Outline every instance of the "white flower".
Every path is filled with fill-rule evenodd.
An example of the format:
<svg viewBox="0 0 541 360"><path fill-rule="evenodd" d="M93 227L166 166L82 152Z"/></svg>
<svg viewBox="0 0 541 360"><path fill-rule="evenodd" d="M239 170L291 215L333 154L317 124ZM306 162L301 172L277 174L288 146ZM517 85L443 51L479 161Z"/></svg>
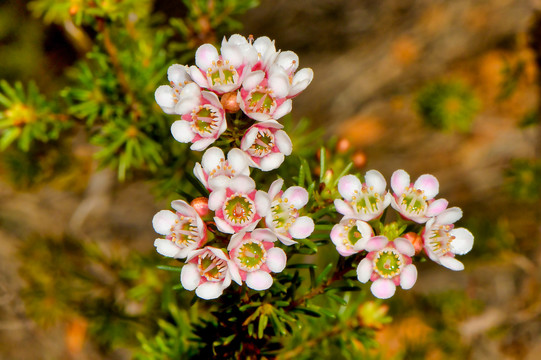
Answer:
<svg viewBox="0 0 541 360"><path fill-rule="evenodd" d="M244 152L235 148L230 150L226 159L222 150L217 147L213 147L204 152L201 163L196 163L194 169L194 174L206 188L212 191L217 189L226 187L230 179L238 175L249 175L249 168L247 158Z"/></svg>
<svg viewBox="0 0 541 360"><path fill-rule="evenodd" d="M288 98L296 96L305 89L311 82L313 78L313 72L311 68L304 68L296 72L299 64L299 59L296 53L292 51L284 51L279 54L276 60L276 65L281 67L285 71L289 78L291 86L290 90L288 94Z"/></svg>
<svg viewBox="0 0 541 360"><path fill-rule="evenodd" d="M462 217L462 210L457 207L447 209L427 222L423 235L425 251L430 259L452 270L458 271L464 269L464 265L453 256L457 255L462 255L468 253L473 247L474 238L470 231L464 228L454 228L454 223Z"/></svg>
<svg viewBox="0 0 541 360"><path fill-rule="evenodd" d="M410 184L410 177L408 173L401 169L395 171L391 178L391 186L394 193L391 205L396 210L405 218L418 223L425 223L428 219L437 215L447 208L448 202L444 199L433 200L439 191L439 184L437 179L433 176L429 174L422 175L416 180L414 184Z"/></svg>
<svg viewBox="0 0 541 360"><path fill-rule="evenodd" d="M188 67L178 64L173 64L168 69L168 79L170 82L170 86L166 85L159 86L155 93L155 100L165 113L170 114L179 114L176 111L176 107L182 90L184 86L192 82L192 80L188 72Z"/></svg>
<svg viewBox="0 0 541 360"><path fill-rule="evenodd" d="M265 218L265 222L267 226L278 238L284 245L291 245L297 242L291 238L300 239L308 238L314 230L314 222L309 216L299 216L299 210L305 206L309 199L308 193L304 188L297 186L290 187L284 192L281 191L284 180L278 179L271 184L268 194L271 200L271 210Z"/></svg>
<svg viewBox="0 0 541 360"><path fill-rule="evenodd" d="M365 176L365 183L361 183L359 179L353 175L347 175L341 178L338 183L338 191L345 200L337 199L334 202L336 210L344 216L364 221L370 221L381 216L386 207L391 203L391 196L386 190L386 182L381 173L376 170L369 170Z"/></svg>
<svg viewBox="0 0 541 360"><path fill-rule="evenodd" d="M345 256L349 256L364 250L367 243L373 235L373 231L370 225L363 221L345 217L338 224L334 225L330 235L331 239L340 255Z"/></svg>
<svg viewBox="0 0 541 360"><path fill-rule="evenodd" d="M258 168L264 171L269 171L278 168L283 162L286 155L290 155L292 151L292 144L290 139L286 132L280 129L284 126L274 121L259 122L249 128L246 132L241 141L241 148L248 156L250 166Z"/></svg>
<svg viewBox="0 0 541 360"><path fill-rule="evenodd" d="M156 232L167 237L164 239L156 239L154 245L158 253L168 257L179 258L186 258L189 254L203 244L207 239L206 226L196 211L187 202L180 200L175 200L170 205L176 210L176 214L168 210L162 210L155 215L152 221L153 226Z"/></svg>

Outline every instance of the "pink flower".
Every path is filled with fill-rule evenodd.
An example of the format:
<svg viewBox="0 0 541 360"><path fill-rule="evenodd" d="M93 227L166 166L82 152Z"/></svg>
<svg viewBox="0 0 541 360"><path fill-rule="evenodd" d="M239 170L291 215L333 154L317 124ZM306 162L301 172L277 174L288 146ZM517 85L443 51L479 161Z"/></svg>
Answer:
<svg viewBox="0 0 541 360"><path fill-rule="evenodd" d="M181 116L181 120L176 121L172 124L171 131L174 138L178 141L184 143L192 142L191 149L197 151L201 151L205 149L219 137L227 128L225 117L225 112L216 94L208 91L202 91L196 84L192 83L185 86L181 93L176 109Z"/></svg>
<svg viewBox="0 0 541 360"><path fill-rule="evenodd" d="M209 209L215 211L215 215L214 219L217 227L222 232L231 234L243 231L250 231L254 229L262 217L266 216L270 209L270 200L267 193L255 189L255 181L248 176L240 175L231 179L225 188L221 188L212 192L209 197Z"/></svg>
<svg viewBox="0 0 541 360"><path fill-rule="evenodd" d="M228 154L226 159L222 150L217 147L212 147L204 152L201 163L196 163L193 171L195 175L207 189L212 190L226 187L230 179L238 175L249 175L249 169L247 157L244 152L239 149L231 149Z"/></svg>
<svg viewBox="0 0 541 360"><path fill-rule="evenodd" d="M196 295L201 298L206 300L218 298L224 292L222 291L231 284L230 261L226 253L222 250L210 246L192 252L188 258L186 263L182 268L180 278L182 286L189 291L195 290Z"/></svg>
<svg viewBox="0 0 541 360"><path fill-rule="evenodd" d="M470 231L464 228L454 228L454 223L462 217L462 210L457 207L447 209L427 222L423 235L425 252L430 259L452 270L458 271L464 269L464 265L453 256L457 255L462 255L468 253L473 247L474 238Z"/></svg>
<svg viewBox="0 0 541 360"><path fill-rule="evenodd" d="M290 155L292 151L292 144L290 139L286 132L281 129L283 126L274 121L267 121L258 123L250 127L246 132L241 141L241 149L247 154L251 166L258 168L264 171L269 171L278 168L283 162L286 155Z"/></svg>
<svg viewBox="0 0 541 360"><path fill-rule="evenodd" d="M207 240L206 226L196 211L187 202L180 200L175 200L170 205L176 210L176 214L168 210L160 210L154 217L152 221L153 226L156 232L167 237L164 239L156 239L154 243L157 252L164 256L176 258L185 258L193 251L201 246Z"/></svg>
<svg viewBox="0 0 541 360"><path fill-rule="evenodd" d="M437 179L433 176L428 174L422 175L418 178L414 184L410 183L410 177L408 173L403 170L396 170L391 177L391 186L394 193L391 205L396 210L405 218L418 223L425 223L428 219L437 215L447 208L448 202L444 199L433 200L439 190L439 184Z"/></svg>
<svg viewBox="0 0 541 360"><path fill-rule="evenodd" d="M255 290L266 290L272 286L273 279L269 272L281 272L285 267L287 259L285 252L282 249L274 247L274 242L277 240L275 235L268 229L256 229L250 233L243 231L232 236L228 248L230 257L234 265L231 266L232 273L238 272L241 280L246 282L247 286ZM235 275L234 279L238 278Z"/></svg>
<svg viewBox="0 0 541 360"><path fill-rule="evenodd" d="M177 64L173 64L168 69L168 79L170 82L170 86L166 85L159 86L155 93L155 100L165 113L170 114L179 114L176 111L176 106L179 100L181 92L185 85L192 82L192 80L188 72L188 68L185 66Z"/></svg>
<svg viewBox="0 0 541 360"><path fill-rule="evenodd" d="M345 217L340 222L334 226L330 234L331 239L340 255L345 256L349 256L364 250L367 243L373 235L373 231L370 225L363 221Z"/></svg>
<svg viewBox="0 0 541 360"><path fill-rule="evenodd" d="M338 183L338 191L345 200L337 199L334 202L336 210L344 216L364 221L370 221L381 216L386 207L391 203L391 197L386 190L386 182L381 173L376 170L369 170L365 176L365 183L361 183L359 179L353 175L347 175L341 178Z"/></svg>
<svg viewBox="0 0 541 360"><path fill-rule="evenodd" d="M281 178L271 184L268 194L272 202L270 211L266 217L265 222L267 226L278 238L284 245L291 245L297 242L291 238L300 239L308 238L314 230L314 222L309 216L299 216L299 210L305 206L309 199L308 193L304 188L297 186L289 187L285 192L281 191L284 182Z"/></svg>
<svg viewBox="0 0 541 360"><path fill-rule="evenodd" d="M386 299L392 297L396 290L396 286L400 285L404 289L410 289L415 284L417 277L417 269L412 263L411 257L415 254L414 246L407 240L403 238L396 238L391 242L384 236L375 236L366 243L365 249L369 252L365 258L360 262L357 268L357 275L360 282L365 283L370 280L372 281L371 290L373 295L381 299Z"/></svg>
<svg viewBox="0 0 541 360"><path fill-rule="evenodd" d="M279 54L276 50L275 44L274 40L270 40L270 38L264 36L258 38L254 41L253 41L252 45L256 52L257 56L257 61L252 67L252 71L262 70L266 72L275 63L277 58Z"/></svg>
<svg viewBox="0 0 541 360"><path fill-rule="evenodd" d="M269 73L260 70L250 73L243 82L237 100L243 112L249 117L257 121L262 121L277 120L290 112L292 108L292 103L291 99L287 99L290 89L289 79L286 73L279 67L273 67Z"/></svg>

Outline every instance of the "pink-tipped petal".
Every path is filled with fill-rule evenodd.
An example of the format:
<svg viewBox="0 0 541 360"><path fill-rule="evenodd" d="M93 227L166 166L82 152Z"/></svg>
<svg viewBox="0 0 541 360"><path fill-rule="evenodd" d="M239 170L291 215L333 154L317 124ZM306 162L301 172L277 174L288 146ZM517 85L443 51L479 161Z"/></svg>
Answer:
<svg viewBox="0 0 541 360"><path fill-rule="evenodd" d="M179 254L179 247L169 240L163 239L156 239L154 242L154 246L156 247L156 251L160 254L167 257L178 258L180 258Z"/></svg>
<svg viewBox="0 0 541 360"><path fill-rule="evenodd" d="M214 220L219 231L229 234L234 234L235 232L234 228L224 220L218 217L214 217Z"/></svg>
<svg viewBox="0 0 541 360"><path fill-rule="evenodd" d="M402 238L395 238L393 242L397 250L401 253L407 256L411 257L415 255L415 249L411 242L406 239Z"/></svg>
<svg viewBox="0 0 541 360"><path fill-rule="evenodd" d="M209 196L208 206L210 210L215 211L221 207L224 204L226 196L226 191L223 189L219 189L221 190L212 191Z"/></svg>
<svg viewBox="0 0 541 360"><path fill-rule="evenodd" d="M372 261L366 258L364 258L359 264L357 267L357 274L358 280L362 283L367 283L370 278L372 274L373 270L373 266L374 266Z"/></svg>
<svg viewBox="0 0 541 360"><path fill-rule="evenodd" d="M377 251L381 250L382 249L387 245L389 241L388 241L387 237L383 236L375 236L370 239L366 244L365 248L368 252Z"/></svg>
<svg viewBox="0 0 541 360"><path fill-rule="evenodd" d="M333 201L337 212L345 216L351 217L355 217L355 214L353 210L350 205L347 204L347 203L340 199L337 199Z"/></svg>
<svg viewBox="0 0 541 360"><path fill-rule="evenodd" d="M300 216L302 217L297 218L293 224L289 227L289 232L292 237L296 239L302 239L306 238L311 235L314 230L315 226L313 221L310 217L304 216Z"/></svg>
<svg viewBox="0 0 541 360"><path fill-rule="evenodd" d="M272 115L272 119L273 119L277 120L290 113L292 109L292 101L293 100L289 99L285 101L277 108L276 109Z"/></svg>
<svg viewBox="0 0 541 360"><path fill-rule="evenodd" d="M233 261L229 261L228 264L228 269L231 277L233 281L235 281L238 285L242 285L242 280L238 267Z"/></svg>
<svg viewBox="0 0 541 360"><path fill-rule="evenodd" d="M415 265L411 264L405 266L400 276L400 286L405 290L411 289L415 283L417 279L417 275L418 275Z"/></svg>
<svg viewBox="0 0 541 360"><path fill-rule="evenodd" d="M285 131L281 130L279 130L275 133L275 137L276 145L280 152L287 156L289 156L292 152L292 143L290 138Z"/></svg>
<svg viewBox="0 0 541 360"><path fill-rule="evenodd" d="M448 205L448 201L445 199L439 199L434 201L429 205L427 209L426 216L431 217L437 216L444 212Z"/></svg>
<svg viewBox="0 0 541 360"><path fill-rule="evenodd" d="M431 199L435 197L439 191L439 183L437 179L432 175L428 174L424 174L419 177L414 184L414 188L419 189L424 191L424 195L429 199Z"/></svg>
<svg viewBox="0 0 541 360"><path fill-rule="evenodd" d="M393 191L396 195L400 196L410 184L410 178L409 174L405 171L401 169L399 169L394 172L391 177L391 187Z"/></svg>
<svg viewBox="0 0 541 360"><path fill-rule="evenodd" d="M284 270L287 261L287 257L285 253L282 249L274 247L267 251L267 260L266 264L271 271L275 273L278 273Z"/></svg>
<svg viewBox="0 0 541 360"><path fill-rule="evenodd" d="M267 193L263 192L265 191L258 190L255 196L255 202L257 213L262 217L264 217L269 213L270 209L271 201Z"/></svg>
<svg viewBox="0 0 541 360"><path fill-rule="evenodd" d="M197 287L195 292L197 296L203 299L208 300L215 299L222 295L223 291L223 284L220 282L213 282L209 281L204 283Z"/></svg>
<svg viewBox="0 0 541 360"><path fill-rule="evenodd" d="M217 49L213 45L209 44L202 44L197 50L195 56L195 62L198 67L204 71L209 68L213 66L213 62L219 61L219 55Z"/></svg>
<svg viewBox="0 0 541 360"><path fill-rule="evenodd" d="M243 240L246 233L245 231L241 231L231 236L229 243L227 247L227 250L230 251L238 246Z"/></svg>
<svg viewBox="0 0 541 360"><path fill-rule="evenodd" d="M451 252L458 255L463 255L467 253L472 249L474 241L474 237L471 232L464 228L457 228L450 231L450 235L456 237L451 243Z"/></svg>
<svg viewBox="0 0 541 360"><path fill-rule="evenodd" d="M171 132L174 138L178 141L182 143L187 143L192 141L195 136L195 134L192 130L189 122L182 120L177 120L172 124L171 128Z"/></svg>
<svg viewBox="0 0 541 360"><path fill-rule="evenodd" d="M176 214L168 210L162 210L154 215L152 222L153 227L155 231L159 234L163 235L167 235L171 233L171 228L175 223L178 219Z"/></svg>
<svg viewBox="0 0 541 360"><path fill-rule="evenodd" d="M191 150L196 151L201 151L205 150L208 146L214 142L216 140L213 138L203 138L193 143L190 147Z"/></svg>
<svg viewBox="0 0 541 360"><path fill-rule="evenodd" d="M341 177L338 183L338 191L346 201L351 201L356 192L360 192L362 188L362 185L360 181L356 176L352 175L348 175Z"/></svg>
<svg viewBox="0 0 541 360"><path fill-rule="evenodd" d="M303 207L308 203L309 197L308 192L304 188L297 186L292 186L285 191L282 196L282 199L286 199L289 204L293 205L295 209L299 209Z"/></svg>
<svg viewBox="0 0 541 360"><path fill-rule="evenodd" d="M283 162L285 158L284 154L280 153L272 153L262 158L258 168L262 170L263 171L270 171L278 168Z"/></svg>
<svg viewBox="0 0 541 360"><path fill-rule="evenodd" d="M261 270L256 270L258 271L248 273L247 275L246 282L247 286L253 289L258 291L265 290L271 287L273 282L273 278L270 274L266 272Z"/></svg>
<svg viewBox="0 0 541 360"><path fill-rule="evenodd" d="M393 296L396 290L396 286L392 280L380 278L372 283L371 287L371 291L375 297L382 299L387 299Z"/></svg>
<svg viewBox="0 0 541 360"><path fill-rule="evenodd" d="M465 269L463 263L451 256L443 256L439 258L439 262L445 267L452 270L456 271L460 271Z"/></svg>
<svg viewBox="0 0 541 360"><path fill-rule="evenodd" d="M195 289L199 285L201 278L197 265L193 264L185 264L181 270L180 280L182 285L184 289L191 291Z"/></svg>
<svg viewBox="0 0 541 360"><path fill-rule="evenodd" d="M271 200L273 200L280 191L284 183L284 180L282 179L276 179L271 185L269 189L268 194Z"/></svg>
<svg viewBox="0 0 541 360"><path fill-rule="evenodd" d="M370 170L365 174L365 178L366 184L369 188L373 187L375 192L380 194L384 192L386 188L386 181L382 174L379 171L375 170Z"/></svg>
<svg viewBox="0 0 541 360"><path fill-rule="evenodd" d="M437 216L437 223L442 225L453 224L461 218L462 218L463 213L461 209L457 207L453 207L446 210Z"/></svg>

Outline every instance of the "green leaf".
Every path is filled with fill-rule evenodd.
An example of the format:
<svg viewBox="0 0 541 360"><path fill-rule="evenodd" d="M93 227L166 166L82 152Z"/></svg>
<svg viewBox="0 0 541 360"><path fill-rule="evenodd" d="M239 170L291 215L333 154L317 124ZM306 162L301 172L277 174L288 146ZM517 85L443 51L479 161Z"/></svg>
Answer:
<svg viewBox="0 0 541 360"><path fill-rule="evenodd" d="M161 270L176 272L180 272L182 271L182 267L178 267L166 265L158 265L157 268Z"/></svg>
<svg viewBox="0 0 541 360"><path fill-rule="evenodd" d="M333 263L329 263L324 269L317 277L315 282L316 286L320 285L323 280L325 280L328 275L333 267Z"/></svg>
<svg viewBox="0 0 541 360"><path fill-rule="evenodd" d="M321 147L320 152L320 177L319 181L320 183L323 182L326 170L325 168L326 164L326 152L324 147Z"/></svg>
<svg viewBox="0 0 541 360"><path fill-rule="evenodd" d="M298 239L299 243L307 247L315 253L317 253L317 251L318 249L316 244L310 240L308 239Z"/></svg>
<svg viewBox="0 0 541 360"><path fill-rule="evenodd" d="M266 329L268 322L268 317L266 314L262 314L259 318L258 329L258 338L263 338L264 332L265 328Z"/></svg>

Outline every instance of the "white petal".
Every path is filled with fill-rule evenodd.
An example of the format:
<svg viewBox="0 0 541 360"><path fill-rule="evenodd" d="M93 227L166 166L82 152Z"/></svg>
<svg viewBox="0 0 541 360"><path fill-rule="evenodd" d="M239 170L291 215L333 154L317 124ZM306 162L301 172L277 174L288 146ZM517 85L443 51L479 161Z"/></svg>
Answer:
<svg viewBox="0 0 541 360"><path fill-rule="evenodd" d="M293 224L289 227L289 232L293 238L298 239L302 239L306 238L311 235L315 228L313 220L309 217L305 216L300 216L302 217L297 218Z"/></svg>
<svg viewBox="0 0 541 360"><path fill-rule="evenodd" d="M275 247L267 250L267 259L266 264L271 271L275 273L278 273L284 270L287 261L287 257L284 251L280 248Z"/></svg>
<svg viewBox="0 0 541 360"><path fill-rule="evenodd" d="M292 101L293 100L289 99L285 101L273 112L272 116L273 117L271 118L276 120L290 113L292 109Z"/></svg>
<svg viewBox="0 0 541 360"><path fill-rule="evenodd" d="M176 84L180 85L184 85L184 83L188 81L188 82L192 81L190 75L189 75L187 66L178 64L173 64L168 68L167 72L168 80Z"/></svg>
<svg viewBox="0 0 541 360"><path fill-rule="evenodd" d="M397 250L401 253L407 256L411 257L415 255L415 249L411 242L406 239L402 238L397 238L393 240L393 242Z"/></svg>
<svg viewBox="0 0 541 360"><path fill-rule="evenodd" d="M295 72L298 67L299 63L299 59L297 54L295 52L291 51L282 51L278 56L276 60L276 64L280 65L280 66L287 74L291 74Z"/></svg>
<svg viewBox="0 0 541 360"><path fill-rule="evenodd" d="M197 213L194 208L185 201L181 200L175 200L171 202L171 207L181 214L193 217L198 217Z"/></svg>
<svg viewBox="0 0 541 360"><path fill-rule="evenodd" d="M295 209L300 209L306 205L309 199L308 192L303 188L299 186L292 186L285 191L282 196L282 199L287 199L288 204L293 205Z"/></svg>
<svg viewBox="0 0 541 360"><path fill-rule="evenodd" d="M224 61L228 61L230 65L231 65L236 68L240 67L242 65L243 61L243 55L239 47L235 45L231 44L231 45L227 44L222 46L220 52L221 50L222 57Z"/></svg>
<svg viewBox="0 0 541 360"><path fill-rule="evenodd" d="M195 63L201 70L205 71L213 65L212 62L219 60L218 50L211 44L202 44L197 50L195 56Z"/></svg>
<svg viewBox="0 0 541 360"><path fill-rule="evenodd" d="M347 175L339 179L338 185L338 191L346 201L351 201L356 192L360 192L362 187L360 180L356 176L352 175Z"/></svg>
<svg viewBox="0 0 541 360"><path fill-rule="evenodd" d="M182 120L177 120L172 124L171 128L171 132L174 138L178 141L183 143L187 143L192 141L195 136L195 134L192 130L189 122Z"/></svg>
<svg viewBox="0 0 541 360"><path fill-rule="evenodd" d="M377 251L381 250L387 245L389 241L388 240L385 236L375 236L370 239L367 243L365 247L368 252Z"/></svg>
<svg viewBox="0 0 541 360"><path fill-rule="evenodd" d="M202 157L202 164L204 169L208 173L217 168L225 158L223 151L217 147L212 147L205 151Z"/></svg>
<svg viewBox="0 0 541 360"><path fill-rule="evenodd" d="M196 178L206 187L208 187L208 184L205 178L205 176L203 170L203 169L200 163L196 163L194 167L193 172Z"/></svg>
<svg viewBox="0 0 541 360"><path fill-rule="evenodd" d="M464 266L463 263L451 256L443 256L439 258L439 262L445 267L455 271L459 271L464 270Z"/></svg>
<svg viewBox="0 0 541 360"><path fill-rule="evenodd" d="M373 270L373 263L370 259L364 258L359 264L357 267L357 274L358 280L362 283L366 283L370 278L372 274Z"/></svg>
<svg viewBox="0 0 541 360"><path fill-rule="evenodd" d="M212 191L209 196L208 205L209 209L213 211L215 211L221 207L222 207L225 201L226 196L226 192L225 189L219 189L221 190Z"/></svg>
<svg viewBox="0 0 541 360"><path fill-rule="evenodd" d="M292 143L290 138L285 131L281 130L278 130L274 135L275 135L275 139L276 145L281 153L282 153L287 156L291 155L292 149Z"/></svg>
<svg viewBox="0 0 541 360"><path fill-rule="evenodd" d="M371 293L378 298L383 299L387 299L393 296L396 290L396 286L392 280L380 278L372 283L371 288Z"/></svg>
<svg viewBox="0 0 541 360"><path fill-rule="evenodd" d="M174 95L174 91L171 87L166 85L162 85L157 88L155 92L155 99L157 103L160 107L170 109L174 107L175 106Z"/></svg>
<svg viewBox="0 0 541 360"><path fill-rule="evenodd" d="M232 279L234 281L239 285L242 285L242 279L240 275L239 270L237 266L233 261L229 261L228 264L228 269Z"/></svg>
<svg viewBox="0 0 541 360"><path fill-rule="evenodd" d="M474 241L474 237L471 232L464 228L458 228L450 231L450 235L456 237L451 243L451 251L455 254L459 255L463 255L467 253L472 249Z"/></svg>
<svg viewBox="0 0 541 360"><path fill-rule="evenodd" d="M417 275L418 275L416 267L412 264L408 264L410 265L405 266L400 276L400 285L403 289L407 290L412 288L415 283L417 279Z"/></svg>
<svg viewBox="0 0 541 360"><path fill-rule="evenodd" d="M391 187L394 193L399 196L403 193L406 188L410 186L410 177L408 173L401 169L399 169L394 172L391 177Z"/></svg>
<svg viewBox="0 0 541 360"><path fill-rule="evenodd" d="M252 232L250 236L254 239L261 241L270 242L275 242L277 239L274 233L270 230L265 228L266 229L257 229Z"/></svg>
<svg viewBox="0 0 541 360"><path fill-rule="evenodd" d="M218 97L214 92L208 91L201 91L201 97L210 102L210 104L219 110L223 110L223 107Z"/></svg>
<svg viewBox="0 0 541 360"><path fill-rule="evenodd" d="M463 213L461 209L457 207L453 207L446 210L437 216L436 220L438 224L446 225L449 224L453 224L461 218L462 218Z"/></svg>
<svg viewBox="0 0 541 360"><path fill-rule="evenodd" d="M251 146L252 146L257 137L258 133L258 128L254 126L252 126L244 135L241 141L241 149L245 151Z"/></svg>
<svg viewBox="0 0 541 360"><path fill-rule="evenodd" d="M263 71L259 70L257 71L251 72L244 80L242 85L245 90L249 91L253 89L262 81L264 80L265 74Z"/></svg>
<svg viewBox="0 0 541 360"><path fill-rule="evenodd" d="M248 164L247 160L246 155L243 151L237 148L232 148L229 152L227 156L228 163L236 173L235 175L241 175L245 172L248 167Z"/></svg>
<svg viewBox="0 0 541 360"><path fill-rule="evenodd" d="M201 151L205 150L208 146L214 142L215 142L215 139L213 138L202 138L202 139L195 141L190 147L191 150L196 151Z"/></svg>
<svg viewBox="0 0 541 360"><path fill-rule="evenodd" d="M361 234L361 237L368 240L369 239L372 237L373 231L372 227L366 222L364 221L357 220L356 223L357 228Z"/></svg>
<svg viewBox="0 0 541 360"><path fill-rule="evenodd" d="M268 87L273 91L273 95L279 98L284 98L288 95L290 86L288 76L285 72L279 71L281 72L274 72L268 80Z"/></svg>
<svg viewBox="0 0 541 360"><path fill-rule="evenodd" d="M230 189L234 192L244 193L248 193L255 189L255 183L253 179L248 176L239 175L239 176L233 178L230 184Z"/></svg>
<svg viewBox="0 0 541 360"><path fill-rule="evenodd" d="M197 296L203 299L208 300L215 299L222 295L223 291L223 286L222 282L216 282L208 281L198 286L195 292Z"/></svg>
<svg viewBox="0 0 541 360"><path fill-rule="evenodd" d="M189 69L189 73L194 82L200 86L202 88L208 88L208 82L206 77L202 72L197 66L192 65Z"/></svg>
<svg viewBox="0 0 541 360"><path fill-rule="evenodd" d="M246 232L245 231L241 231L231 236L229 243L227 247L227 250L230 251L238 246L243 240L246 234Z"/></svg>
<svg viewBox="0 0 541 360"><path fill-rule="evenodd" d="M195 289L199 285L201 278L200 272L195 264L190 263L184 265L181 270L180 280L182 285L184 289L191 291Z"/></svg>
<svg viewBox="0 0 541 360"><path fill-rule="evenodd" d="M290 246L295 244L298 243L298 242L282 234L278 233L276 233L276 235L279 241L283 244L287 246Z"/></svg>
<svg viewBox="0 0 541 360"><path fill-rule="evenodd" d="M268 214L270 210L270 206L271 202L269 197L267 193L263 191L259 190L256 192L255 199L255 203L257 212L261 217L265 217Z"/></svg>
<svg viewBox="0 0 541 360"><path fill-rule="evenodd" d="M283 185L284 181L283 179L276 179L271 185L269 189L268 194L271 200L272 201L280 191Z"/></svg>
<svg viewBox="0 0 541 360"><path fill-rule="evenodd" d="M259 169L263 171L270 171L278 168L283 162L285 158L284 154L280 153L272 153L262 158L259 165Z"/></svg>
<svg viewBox="0 0 541 360"><path fill-rule="evenodd" d="M223 175L219 175L209 179L209 188L214 191L220 189L224 189L228 187L231 181L231 178L227 176Z"/></svg>
<svg viewBox="0 0 541 360"><path fill-rule="evenodd" d="M167 210L162 210L154 215L152 222L155 231L159 234L163 235L167 235L171 233L171 228L175 223L178 219L177 215L171 211Z"/></svg>
<svg viewBox="0 0 541 360"><path fill-rule="evenodd" d="M214 217L214 220L219 231L229 234L234 234L235 232L234 228L224 220L218 217Z"/></svg>
<svg viewBox="0 0 541 360"><path fill-rule="evenodd" d="M424 191L424 194L429 200L435 197L439 191L439 183L437 179L432 175L428 174L424 174L419 177L414 184L414 188L419 189Z"/></svg>
<svg viewBox="0 0 541 360"><path fill-rule="evenodd" d="M448 205L448 201L445 199L440 199L436 200L431 203L430 204L427 209L426 216L431 217L440 215L446 209Z"/></svg>
<svg viewBox="0 0 541 360"><path fill-rule="evenodd" d="M353 210L350 205L347 204L347 203L340 199L337 199L333 201L337 212L345 216L354 217L355 217L355 214Z"/></svg>
<svg viewBox="0 0 541 360"><path fill-rule="evenodd" d="M369 188L373 187L375 192L380 194L384 192L386 188L386 181L382 174L379 171L375 170L370 170L365 174L365 178L366 184Z"/></svg>
<svg viewBox="0 0 541 360"><path fill-rule="evenodd" d="M169 240L163 239L156 239L154 242L154 246L156 247L156 251L160 254L167 257L177 258L181 258L178 255L180 248L174 244L174 243Z"/></svg>
<svg viewBox="0 0 541 360"><path fill-rule="evenodd" d="M258 291L265 290L271 287L273 282L273 278L270 274L266 272L261 270L256 270L258 271L248 273L247 275L246 282L247 286L253 289Z"/></svg>

